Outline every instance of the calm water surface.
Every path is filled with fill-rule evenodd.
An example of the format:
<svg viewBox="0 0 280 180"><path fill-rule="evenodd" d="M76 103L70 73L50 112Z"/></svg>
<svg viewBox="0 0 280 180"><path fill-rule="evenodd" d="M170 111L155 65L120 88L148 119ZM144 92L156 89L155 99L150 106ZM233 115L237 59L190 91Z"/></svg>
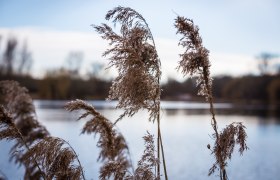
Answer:
<svg viewBox="0 0 280 180"><path fill-rule="evenodd" d="M169 179L179 180L182 179L199 180L210 179L208 180L220 179L214 175L207 177L208 171L214 161L210 151L206 148L207 144L213 144L211 137L212 131L210 123L211 116L208 113L208 105L199 103L167 102L162 102L163 109L161 113L161 126ZM247 129L249 150L241 157L235 152L233 157L228 166L228 175L231 180L276 180L280 178L280 128L279 119L275 117L264 117L256 115L244 115L228 113L217 114L218 125L220 129L233 122L243 122ZM65 102L61 101L35 101L38 119L50 132L53 136L57 136L69 141L79 155L79 159L84 167L85 173L87 179L98 179L98 172L100 164L95 161L98 157L99 150L96 146L96 139L91 135L80 135L80 132L85 122L76 120L80 113L69 113L62 108ZM156 135L156 124L149 122L147 112L141 111L131 119L125 118L117 124L118 128L122 132L128 143L133 162L135 167L144 150L142 138L147 130ZM2 142L0 144L1 159L0 164L0 170L5 173L8 179L21 179L23 170L14 166L9 160L8 152L12 143ZM92 102L103 115L114 122L123 111L113 109L116 103L105 103L101 100ZM232 106L229 104L216 104L218 111L226 112Z"/></svg>

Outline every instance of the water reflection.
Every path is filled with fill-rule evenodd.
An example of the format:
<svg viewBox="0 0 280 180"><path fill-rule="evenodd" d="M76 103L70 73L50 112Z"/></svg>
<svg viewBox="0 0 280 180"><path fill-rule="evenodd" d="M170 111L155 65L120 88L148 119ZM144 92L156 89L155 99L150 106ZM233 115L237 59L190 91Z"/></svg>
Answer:
<svg viewBox="0 0 280 180"><path fill-rule="evenodd" d="M199 109L197 104L181 104L176 106L180 109L172 108L169 103L163 109L161 114L162 118L161 123L168 170L170 179L182 180L187 179L194 179L201 180L208 179L213 180L219 179L215 176L207 177L208 171L214 160L209 151L206 147L208 143L213 144L211 137L213 131L210 124L211 117L204 103ZM279 139L280 135L280 126L278 117L253 114L246 112L246 110L233 110L222 105L217 110L217 118L220 130L231 122L243 122L247 129L249 150L240 158L236 151L233 157L229 164L228 172L230 179L256 180L271 179L277 179L280 175L279 169L280 165L280 143ZM79 134L85 121L76 121L80 113L70 113L61 108L65 105L64 101L49 102L45 101L35 101L38 118L43 125L45 125L52 135L63 138L71 144L77 152L84 167L87 179L98 179L98 173L100 164L96 162L99 150L96 146L96 141L93 136ZM143 152L143 136L147 130L156 135L156 125L148 121L148 112L141 111L132 118L126 118L116 124L128 142L134 165L136 165ZM1 158L0 169L11 179L19 179L22 168L19 172L12 163L7 163L8 159L7 142L0 144ZM112 121L116 120L123 111L113 109L115 103L101 102L93 102L93 104L98 106L100 112ZM197 109L190 107L196 105Z"/></svg>
<svg viewBox="0 0 280 180"><path fill-rule="evenodd" d="M250 116L254 115L262 117L280 117L280 109L270 108L269 106L259 105L245 105L243 104L239 105L228 103L215 103L214 106L216 114L225 115L229 115L236 114L246 116ZM203 114L209 114L209 104L207 103L196 102L176 101L161 101L161 108L166 111L167 115L171 115L175 113L175 114L179 111L183 110L186 115ZM62 109L68 101L54 100L35 100L34 103L36 108L43 109ZM87 101L91 104L97 109L114 109L117 105L117 101L105 101L99 100L101 101Z"/></svg>

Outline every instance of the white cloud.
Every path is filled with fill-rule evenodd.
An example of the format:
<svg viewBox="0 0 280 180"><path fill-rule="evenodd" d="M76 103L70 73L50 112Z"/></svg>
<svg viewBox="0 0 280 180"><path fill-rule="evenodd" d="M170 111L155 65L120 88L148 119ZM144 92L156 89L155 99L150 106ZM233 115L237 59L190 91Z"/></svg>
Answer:
<svg viewBox="0 0 280 180"><path fill-rule="evenodd" d="M106 63L105 59L101 55L107 47L107 42L101 39L94 31L91 33L67 31L58 31L50 29L28 28L13 28L15 29L0 28L0 34L6 37L12 34L18 38L21 42L25 39L27 40L29 49L32 53L34 61L33 68L33 73L37 76L42 76L47 68L48 69L62 66L69 52L74 51L82 51L84 54L83 70L84 72L88 69L90 64L97 61ZM210 53L210 60L212 65L211 70L213 75L227 74L236 76L251 73L256 73L257 71L256 60L252 57L248 55L236 54L229 54L212 51ZM172 77L182 81L183 76L175 69L179 60L179 56L178 54L183 52L182 48L178 47L178 43L177 39L157 38L155 40L159 55L162 62L163 81L167 80L167 77Z"/></svg>
<svg viewBox="0 0 280 180"><path fill-rule="evenodd" d="M253 56L241 54L233 54L225 53L210 51L211 73L213 76L218 75L225 75L238 76L248 74L254 74L258 73L257 62ZM183 80L183 76L175 69L178 65L179 58L179 54L185 51L180 47L178 47L178 41L174 39L165 39L161 38L155 40L157 43L158 52L160 57L162 61L163 80L166 80L167 77L173 77L179 80Z"/></svg>
<svg viewBox="0 0 280 180"><path fill-rule="evenodd" d="M212 52L214 53L210 53L210 58L212 66L211 69L213 71L212 75L218 75L222 74L236 76L247 74L258 74L257 61L253 56L241 54L230 54L226 53Z"/></svg>

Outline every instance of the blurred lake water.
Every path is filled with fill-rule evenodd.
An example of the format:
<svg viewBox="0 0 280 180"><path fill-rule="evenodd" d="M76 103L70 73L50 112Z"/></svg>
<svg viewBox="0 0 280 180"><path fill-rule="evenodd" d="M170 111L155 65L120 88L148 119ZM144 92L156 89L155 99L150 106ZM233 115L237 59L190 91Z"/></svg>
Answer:
<svg viewBox="0 0 280 180"><path fill-rule="evenodd" d="M190 180L220 179L216 174L209 177L207 175L209 169L214 162L213 156L207 148L207 144L213 145L213 140L211 137L213 131L210 124L211 117L208 109L209 105L204 103L170 102L162 102L161 121L161 129L169 179L179 180L192 179ZM239 179L246 180L272 180L279 179L280 175L280 122L279 117L273 116L262 116L264 114L248 113L249 110L239 111L235 111L233 105L224 103L216 104L215 105L219 130L233 122L243 122L247 129L248 139L247 143L250 149L241 157L236 151L227 166L229 179L235 180ZM70 143L75 149L84 168L85 174L87 179L98 179L98 173L100 165L97 161L99 150L96 146L96 138L92 135L84 135L80 133L85 121L76 121L81 112L70 113L63 109L64 104L68 101L36 101L35 103L38 119L50 132L54 136L61 137ZM144 111L141 111L131 118L125 118L116 125L124 136L129 145L132 161L135 167L143 152L144 148L144 144L143 137L148 130L151 134L156 134L156 124L148 121L148 113ZM9 161L8 149L12 146L12 142L0 142L0 150L1 154L0 169L9 179L22 179L23 168L19 168ZM88 101L92 104L106 117L114 122L123 111L114 109L116 102L94 101Z"/></svg>

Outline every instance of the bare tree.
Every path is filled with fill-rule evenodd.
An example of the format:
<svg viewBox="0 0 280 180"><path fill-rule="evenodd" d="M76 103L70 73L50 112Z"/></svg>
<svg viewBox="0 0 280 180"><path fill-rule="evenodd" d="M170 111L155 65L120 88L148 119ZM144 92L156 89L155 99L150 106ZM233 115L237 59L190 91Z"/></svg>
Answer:
<svg viewBox="0 0 280 180"><path fill-rule="evenodd" d="M19 62L18 67L18 73L22 75L24 74L28 74L32 65L33 62L31 52L28 51L28 49L27 42L25 41L21 51L20 54Z"/></svg>
<svg viewBox="0 0 280 180"><path fill-rule="evenodd" d="M17 45L17 41L14 37L10 37L7 42L7 46L4 54L4 70L7 75L12 75L13 73L13 65L15 58L15 52Z"/></svg>
<svg viewBox="0 0 280 180"><path fill-rule="evenodd" d="M79 51L74 51L69 53L66 59L66 68L72 77L77 77L79 76L79 72L83 61L83 53Z"/></svg>
<svg viewBox="0 0 280 180"><path fill-rule="evenodd" d="M271 60L276 58L280 56L279 55L265 52L264 52L260 54L256 57L259 61L258 63L258 67L260 71L261 76L262 75L266 75L269 74L271 70L270 63Z"/></svg>
<svg viewBox="0 0 280 180"><path fill-rule="evenodd" d="M88 73L87 73L90 78L99 78L103 75L104 71L103 73L104 67L105 65L101 63L95 62L93 63L91 63L90 68L88 71Z"/></svg>

